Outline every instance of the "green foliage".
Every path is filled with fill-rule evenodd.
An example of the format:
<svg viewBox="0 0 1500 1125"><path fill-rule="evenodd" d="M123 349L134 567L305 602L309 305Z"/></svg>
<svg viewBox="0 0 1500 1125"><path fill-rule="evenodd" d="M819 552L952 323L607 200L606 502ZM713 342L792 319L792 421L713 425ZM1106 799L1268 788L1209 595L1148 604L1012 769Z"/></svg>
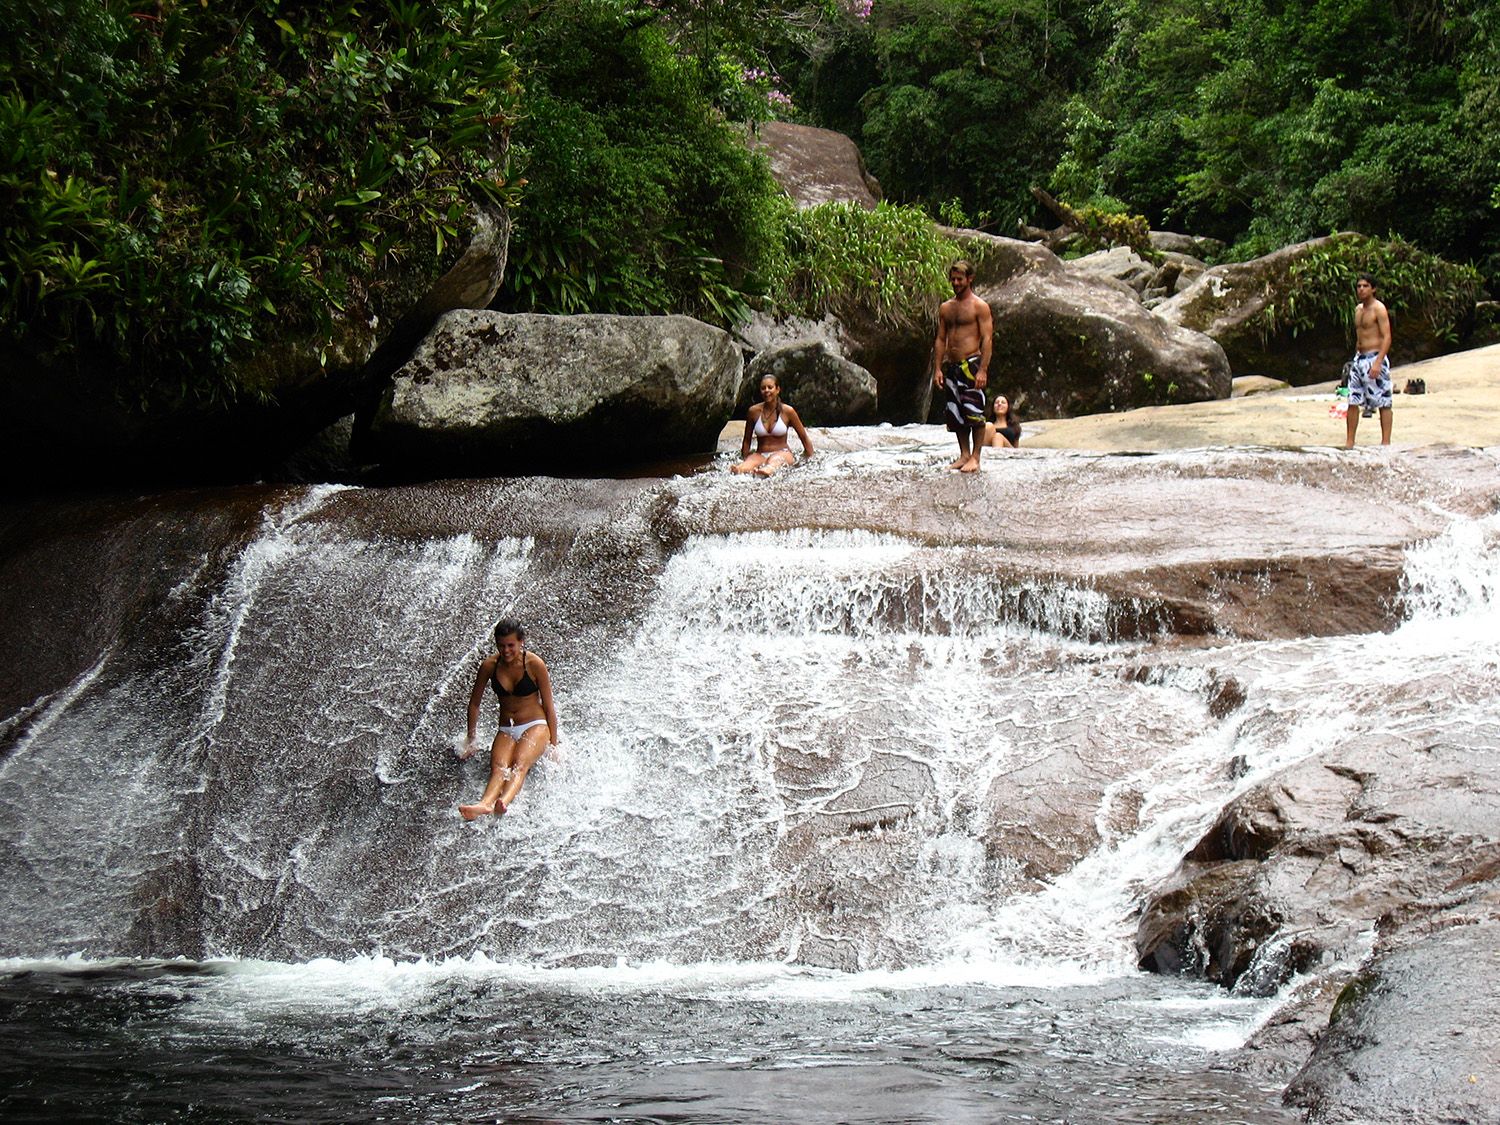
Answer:
<svg viewBox="0 0 1500 1125"><path fill-rule="evenodd" d="M542 312L689 313L723 325L745 317L750 299L763 290L763 260L780 239L780 195L762 159L748 152L742 131L726 123L700 91L698 65L677 51L660 22L642 22L609 0L586 0L544 11L525 29L514 49L529 73L530 111L514 133L516 155L528 180L528 193L513 230L508 275L499 300L504 308Z"/></svg>
<svg viewBox="0 0 1500 1125"><path fill-rule="evenodd" d="M923 210L880 203L873 211L848 203L829 203L801 211L787 211L785 248L772 269L773 300L778 312L818 318L827 313L858 313L880 321L910 320L924 315L931 300L948 292L947 269L960 255L957 245L940 233Z"/></svg>
<svg viewBox="0 0 1500 1125"><path fill-rule="evenodd" d="M1072 6L1043 0L883 0L874 7L871 23L881 80L861 98L863 149L883 187L895 198L935 208L956 196L967 214L991 213L1007 226L1031 211L1030 185L1043 182L1059 158L1070 89L1089 57L1084 42L1087 27Z"/></svg>
<svg viewBox="0 0 1500 1125"><path fill-rule="evenodd" d="M1071 249L1081 255L1116 246L1128 246L1146 260L1159 260L1162 256L1151 247L1149 225L1144 216L1086 206L1080 209L1066 208L1071 220L1081 237Z"/></svg>
<svg viewBox="0 0 1500 1125"><path fill-rule="evenodd" d="M120 394L144 406L183 401L215 402L264 389L239 384L235 364L271 338L327 338L339 309L379 314L378 270L399 261L419 273L442 256L471 200L513 198L502 164L505 135L518 107L517 71L493 29L508 0L315 4L276 0L140 5L112 2L0 0L0 20L10 29L0 49L0 343L23 354L120 372Z"/></svg>
<svg viewBox="0 0 1500 1125"><path fill-rule="evenodd" d="M1236 243L1234 256L1248 256L1336 229L1396 231L1432 252L1477 263L1492 280L1500 275L1500 222L1491 198L1500 174L1500 14L1484 0L1108 0L1099 13L1113 31L1091 82L1078 92L1069 116L1068 149L1054 171L1056 188L1080 199L1107 195L1126 200L1153 219Z"/></svg>
<svg viewBox="0 0 1500 1125"><path fill-rule="evenodd" d="M1287 281L1263 310L1256 325L1266 334L1289 330L1293 335L1331 319L1353 330L1354 285L1359 273L1370 273L1377 281L1379 296L1394 316L1422 328L1436 338L1454 340L1482 288L1482 278L1475 268L1442 260L1400 239L1385 241L1364 237L1347 237L1331 240L1290 264Z"/></svg>
<svg viewBox="0 0 1500 1125"><path fill-rule="evenodd" d="M854 134L889 197L953 213L996 216L1002 231L1012 217L1036 216L1027 190L1034 184L1097 211L1141 213L1152 224L1217 237L1244 256L1340 229L1398 233L1430 252L1476 264L1494 287L1500 280L1500 6L1489 0L877 0L868 24L829 25L801 64L775 59L811 120Z"/></svg>

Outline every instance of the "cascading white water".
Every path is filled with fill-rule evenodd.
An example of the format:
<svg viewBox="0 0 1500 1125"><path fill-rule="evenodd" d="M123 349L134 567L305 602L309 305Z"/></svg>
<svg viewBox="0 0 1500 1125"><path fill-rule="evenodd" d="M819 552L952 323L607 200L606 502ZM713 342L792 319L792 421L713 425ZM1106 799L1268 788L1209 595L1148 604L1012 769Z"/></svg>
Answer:
<svg viewBox="0 0 1500 1125"><path fill-rule="evenodd" d="M354 892L363 863L343 851L354 842L337 826L361 821L358 808L337 805L338 779L353 774L386 782L399 771L410 731L393 724L441 695L456 670L452 654L473 647L492 605L504 603L526 563L526 540L483 546L465 537L419 544L339 541L303 522L339 491L322 488L267 516L263 530L207 596L186 582L173 598L191 604L172 648L112 654L61 697L0 762L0 804L13 844L0 899L4 947L13 951L115 953L139 944L135 934L158 913L177 931L201 935L199 948L245 948L249 932L267 949L317 940L323 901L343 883Z"/></svg>
<svg viewBox="0 0 1500 1125"><path fill-rule="evenodd" d="M189 572L157 615L59 689L0 722L0 968L22 1042L39 1044L0 1076L29 1075L65 1054L148 1075L129 1089L164 1118L186 1103L244 1109L247 1089L273 1114L437 1120L460 1117L653 1119L696 1106L720 1120L1286 1121L1269 1092L1224 1071L1210 1052L1237 1046L1275 1003L1135 972L1134 912L1236 793L1326 749L1382 736L1498 742L1497 517L1463 521L1408 552L1402 593L1408 619L1392 632L1264 642L1173 639L1164 607L1051 573L1035 543L1028 571L998 546L843 530L723 533L712 511L783 486L699 478L630 493L555 484L591 515L561 532L541 502L554 485L473 484L462 498L507 516L485 530L432 532L373 492L317 490L278 503L229 565ZM493 618L520 606L555 677L566 753L539 766L509 816L465 825L453 808L483 786L485 763L451 757ZM176 1101L147 1063L119 1063L124 1052L160 1049L193 1088ZM685 540L644 534L669 501L684 507ZM56 1018L81 995L105 1043ZM362 1086L396 1058L408 1088ZM304 1077L312 1093L287 1101L283 1072ZM62 1066L53 1087L75 1096L77 1069ZM94 1085L94 1107L113 1104L113 1078ZM1214 707L1232 682L1243 703Z"/></svg>
<svg viewBox="0 0 1500 1125"><path fill-rule="evenodd" d="M466 827L452 805L482 786L484 761L457 768L448 758L489 621L540 575L530 541L352 539L311 516L336 494L319 490L273 516L199 614L173 665L109 658L50 705L0 765L0 789L16 861L6 882L7 953L118 952L159 895L170 912L188 912L205 950L247 955L470 954L564 965L636 960L807 962L863 970L963 964L989 975L1118 973L1132 962L1129 915L1142 887L1165 875L1232 794L1329 743L1401 722L1400 684L1415 650L1430 672L1462 685L1475 656L1494 662L1494 642L1468 632L1494 608L1494 521L1460 522L1442 539L1413 549L1407 578L1413 620L1395 635L1233 645L1161 656L1140 633L1154 618L1150 605L1120 605L1080 584L998 579L975 551L859 532L758 533L692 537L670 557L637 624L601 650L570 654L556 669L567 756L543 764L508 818ZM1048 861L1029 873L1008 848L1047 806L1051 784L1062 804ZM1208 714L1208 685L1227 667L1245 684L1247 704L1222 722ZM167 879L187 858L192 878Z"/></svg>

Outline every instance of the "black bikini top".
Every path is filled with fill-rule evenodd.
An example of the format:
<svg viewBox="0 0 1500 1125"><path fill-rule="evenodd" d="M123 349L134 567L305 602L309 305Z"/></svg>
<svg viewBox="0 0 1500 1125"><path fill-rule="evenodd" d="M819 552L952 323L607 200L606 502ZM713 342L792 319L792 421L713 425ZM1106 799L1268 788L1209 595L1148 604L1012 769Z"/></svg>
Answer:
<svg viewBox="0 0 1500 1125"><path fill-rule="evenodd" d="M526 668L526 658L528 654L523 652L523 673L521 677L512 688L508 690L503 687L498 677L500 665L498 659L492 674L492 687L498 697L519 697L528 696L539 692L539 687L531 678Z"/></svg>

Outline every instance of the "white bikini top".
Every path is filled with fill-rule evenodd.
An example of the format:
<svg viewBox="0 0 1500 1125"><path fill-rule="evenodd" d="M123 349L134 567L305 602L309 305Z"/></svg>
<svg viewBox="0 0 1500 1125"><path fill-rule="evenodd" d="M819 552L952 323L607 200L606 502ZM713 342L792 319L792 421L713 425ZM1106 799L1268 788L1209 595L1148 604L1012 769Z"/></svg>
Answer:
<svg viewBox="0 0 1500 1125"><path fill-rule="evenodd" d="M753 429L753 434L757 437L775 436L779 437L787 435L788 429L779 409L776 420L772 428L768 431L764 424L764 415L758 418Z"/></svg>

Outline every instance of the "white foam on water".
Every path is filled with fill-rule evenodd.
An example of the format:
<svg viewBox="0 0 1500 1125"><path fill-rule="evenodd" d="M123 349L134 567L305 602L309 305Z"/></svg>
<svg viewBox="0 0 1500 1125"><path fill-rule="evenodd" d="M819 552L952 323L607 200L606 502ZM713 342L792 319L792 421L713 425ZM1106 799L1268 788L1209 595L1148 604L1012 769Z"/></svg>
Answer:
<svg viewBox="0 0 1500 1125"><path fill-rule="evenodd" d="M1401 695L1416 662L1452 686L1452 723L1496 721L1493 686L1500 650L1494 625L1498 520L1457 521L1448 533L1407 553L1407 621L1392 634L1249 644L1148 655L1149 644L1109 641L1120 606L1081 585L974 580L971 553L882 534L814 531L692 538L670 558L641 624L564 684L569 755L539 767L517 807L504 818L468 827L410 802L432 796L421 748L448 753L488 622L513 593L534 551L529 539L494 545L463 536L418 545L341 541L287 513L244 553L196 649L209 683L199 729L228 738L267 737L258 717L281 705L235 674L241 645L279 643L310 605L368 617L368 632L340 642L338 671L318 684L329 700L307 714L350 742L349 759L411 712L390 697L391 661L416 678L416 731L377 742L374 771L384 786L421 785L393 799L421 836L431 818L431 854L409 864L407 882L320 924L349 948L404 950L400 955L302 961L226 960L221 974L257 996L362 997L467 975L604 995L656 990L732 998L838 1000L884 991L974 987L1072 988L1135 974L1134 911L1236 794L1332 745L1435 721ZM267 840L265 808L249 801L218 825L206 909L224 912L224 948L256 948L232 924L280 894L312 914L337 898L344 874L388 860L366 840L342 838L337 815L309 826L290 820ZM988 794L1085 744L1096 754L1119 746L1119 769L1092 799L1099 845L1057 874L1029 879L992 834L1007 825ZM1222 1022L1194 1026L1195 1046L1215 1050L1236 1039L1257 1004L1234 1000ZM1241 683L1247 703L1223 721L1206 709L1215 675L1227 669ZM1125 674L1149 655L1163 669L1143 683ZM268 747L296 760L298 730ZM483 753L463 777L482 785Z"/></svg>
<svg viewBox="0 0 1500 1125"><path fill-rule="evenodd" d="M1478 520L1457 519L1442 534L1407 549L1401 591L1408 615L1407 629L1440 622L1460 626L1477 637L1493 636L1500 611L1500 512Z"/></svg>
<svg viewBox="0 0 1500 1125"><path fill-rule="evenodd" d="M258 959L215 958L197 962L178 958L168 962L112 957L93 957L80 953L62 957L0 957L0 973L53 972L94 973L102 969L145 970L161 965L205 969L209 980L229 983L216 986L268 1004L322 1006L364 1003L445 982L466 981L509 983L547 992L622 997L646 993L664 993L729 1001L806 1002L850 1002L872 994L942 989L987 988L1065 989L1096 984L1103 978L1061 971L1042 975L1012 965L957 962L901 969L848 972L760 961L679 963L666 960L628 961L588 967L547 967L533 963L496 960L482 953L456 958L401 960L374 954L341 959L317 958L304 962L282 962ZM1179 999L1186 1009L1198 1006L1197 1000Z"/></svg>

